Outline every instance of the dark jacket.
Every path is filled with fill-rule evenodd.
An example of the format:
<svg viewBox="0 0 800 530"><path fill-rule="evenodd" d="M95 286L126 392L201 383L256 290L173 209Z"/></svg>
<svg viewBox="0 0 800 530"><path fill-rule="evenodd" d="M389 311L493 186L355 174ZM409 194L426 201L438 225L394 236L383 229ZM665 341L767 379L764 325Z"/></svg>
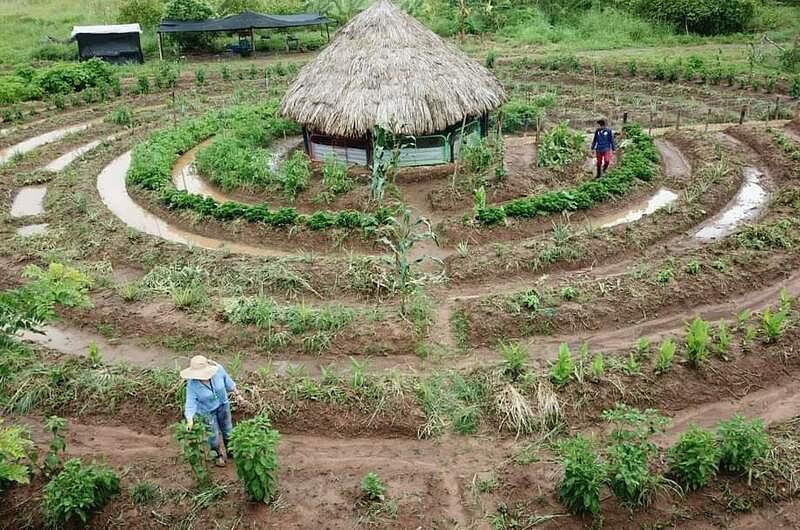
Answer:
<svg viewBox="0 0 800 530"><path fill-rule="evenodd" d="M591 149L600 152L604 152L610 150L616 150L616 146L614 138L614 134L611 128L606 127L604 128L598 128L595 132Z"/></svg>

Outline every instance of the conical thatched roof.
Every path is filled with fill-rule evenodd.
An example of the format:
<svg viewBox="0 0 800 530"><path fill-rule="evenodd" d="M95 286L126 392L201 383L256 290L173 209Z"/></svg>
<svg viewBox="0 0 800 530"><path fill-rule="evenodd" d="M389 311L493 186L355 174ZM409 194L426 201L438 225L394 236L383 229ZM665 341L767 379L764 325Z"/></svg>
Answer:
<svg viewBox="0 0 800 530"><path fill-rule="evenodd" d="M462 121L465 116L475 116L494 110L505 100L505 92L497 79L486 69L387 0L378 0L337 32L333 41L315 60L304 67L284 97L281 107L282 114L316 131L330 135L354 137L361 136L378 125L395 133L419 135L437 132Z"/></svg>

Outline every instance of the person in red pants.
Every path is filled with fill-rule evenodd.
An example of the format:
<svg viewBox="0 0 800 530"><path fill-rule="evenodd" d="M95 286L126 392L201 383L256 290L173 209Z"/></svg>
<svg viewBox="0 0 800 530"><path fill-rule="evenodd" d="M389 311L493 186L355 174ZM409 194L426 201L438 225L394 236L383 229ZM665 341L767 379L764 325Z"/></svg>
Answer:
<svg viewBox="0 0 800 530"><path fill-rule="evenodd" d="M594 151L596 158L597 178L599 178L607 171L612 159L612 154L617 148L614 137L613 130L606 126L606 121L602 119L597 120L598 127L594 134L591 149Z"/></svg>

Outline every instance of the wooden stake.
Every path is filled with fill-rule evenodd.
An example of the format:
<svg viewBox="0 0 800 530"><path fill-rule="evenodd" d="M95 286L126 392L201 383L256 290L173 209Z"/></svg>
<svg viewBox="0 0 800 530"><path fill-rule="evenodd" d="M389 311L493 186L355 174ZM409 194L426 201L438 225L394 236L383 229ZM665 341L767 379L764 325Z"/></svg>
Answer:
<svg viewBox="0 0 800 530"><path fill-rule="evenodd" d="M628 112L624 112L623 115L623 126L628 124Z"/></svg>
<svg viewBox="0 0 800 530"><path fill-rule="evenodd" d="M157 33L158 39L159 59L161 61L163 61L163 49L162 38L162 34L163 33L159 32Z"/></svg>
<svg viewBox="0 0 800 530"><path fill-rule="evenodd" d="M740 112L739 123L739 125L743 125L745 119L746 111L746 106L743 106Z"/></svg>
<svg viewBox="0 0 800 530"><path fill-rule="evenodd" d="M709 128L709 125L711 113L711 109L708 109L706 117L705 127L705 131L707 132Z"/></svg>
<svg viewBox="0 0 800 530"><path fill-rule="evenodd" d="M677 112L676 123L675 128L677 131L680 127L681 113L681 109L679 108Z"/></svg>

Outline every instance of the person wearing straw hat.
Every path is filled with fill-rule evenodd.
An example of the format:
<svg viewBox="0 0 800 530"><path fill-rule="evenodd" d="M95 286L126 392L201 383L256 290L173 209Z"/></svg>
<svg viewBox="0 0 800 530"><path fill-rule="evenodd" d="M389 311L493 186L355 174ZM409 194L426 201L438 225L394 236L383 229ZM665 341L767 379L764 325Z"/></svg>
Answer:
<svg viewBox="0 0 800 530"><path fill-rule="evenodd" d="M209 446L217 453L216 464L223 467L226 463L226 457L222 445L227 449L229 437L233 427L228 393L232 394L238 404L244 400L235 383L222 366L201 355L197 355L191 358L189 367L180 371L181 378L187 381L185 409L184 413L187 424L187 430L191 430L195 416L199 415L206 424L211 434L208 440Z"/></svg>

